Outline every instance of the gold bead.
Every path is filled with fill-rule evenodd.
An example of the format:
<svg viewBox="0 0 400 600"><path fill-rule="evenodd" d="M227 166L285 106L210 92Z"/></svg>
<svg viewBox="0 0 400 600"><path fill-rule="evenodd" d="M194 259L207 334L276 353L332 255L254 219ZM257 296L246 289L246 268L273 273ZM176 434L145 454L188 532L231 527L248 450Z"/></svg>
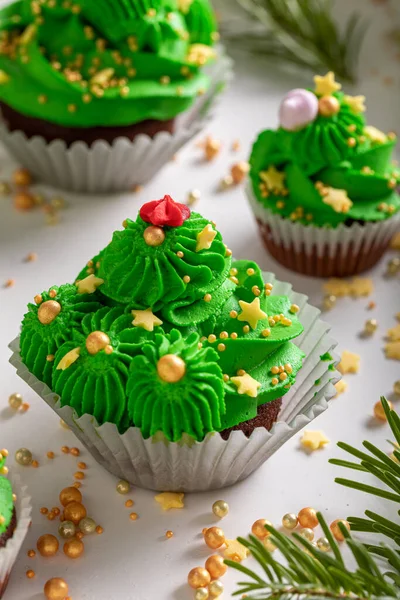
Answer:
<svg viewBox="0 0 400 600"><path fill-rule="evenodd" d="M84 506L79 502L73 501L66 505L64 509L64 520L71 520L76 526L84 518L86 517L86 510Z"/></svg>
<svg viewBox="0 0 400 600"><path fill-rule="evenodd" d="M344 541L344 537L339 527L339 523L341 523L348 529L346 530L350 530L350 526L348 522L346 520L338 519L334 521L330 524L330 529L335 539L340 542Z"/></svg>
<svg viewBox="0 0 400 600"><path fill-rule="evenodd" d="M210 584L209 583L208 590L210 594L213 598L219 597L223 593L224 589L223 583L217 580L213 580Z"/></svg>
<svg viewBox="0 0 400 600"><path fill-rule="evenodd" d="M75 456L77 456L75 457L80 456L80 450L78 448L74 447L73 446L70 450L71 455Z"/></svg>
<svg viewBox="0 0 400 600"><path fill-rule="evenodd" d="M68 595L69 588L67 584L64 579L56 577L51 579L47 581L44 587L44 594L47 600L64 600Z"/></svg>
<svg viewBox="0 0 400 600"><path fill-rule="evenodd" d="M173 531L169 530L167 531L166 531L165 535L167 539L171 539L174 535Z"/></svg>
<svg viewBox="0 0 400 600"><path fill-rule="evenodd" d="M35 201L33 195L25 191L21 191L15 195L14 200L14 206L17 210L22 211L28 211L32 209L35 205Z"/></svg>
<svg viewBox="0 0 400 600"><path fill-rule="evenodd" d="M138 518L138 514L134 512L131 512L129 516L131 520L136 521Z"/></svg>
<svg viewBox="0 0 400 600"><path fill-rule="evenodd" d="M130 484L128 481L124 480L119 480L116 486L116 490L119 494L124 495L129 493L130 489Z"/></svg>
<svg viewBox="0 0 400 600"><path fill-rule="evenodd" d="M76 530L75 524L71 521L64 521L59 525L58 530L59 536L65 539L69 539L75 536Z"/></svg>
<svg viewBox="0 0 400 600"><path fill-rule="evenodd" d="M157 372L159 377L164 381L170 383L175 383L181 380L184 376L186 372L186 365L184 361L179 357L173 354L167 354L160 358L157 364Z"/></svg>
<svg viewBox="0 0 400 600"><path fill-rule="evenodd" d="M320 550L323 552L329 552L331 549L328 539L326 537L322 537L318 539L316 543L319 550Z"/></svg>
<svg viewBox="0 0 400 600"><path fill-rule="evenodd" d="M186 275L183 278L184 283L188 284L189 282L190 284L190 276Z"/></svg>
<svg viewBox="0 0 400 600"><path fill-rule="evenodd" d="M25 448L21 448L16 451L15 455L15 459L17 463L23 466L29 466L32 464L32 460L33 458L32 453L29 449Z"/></svg>
<svg viewBox="0 0 400 600"><path fill-rule="evenodd" d="M63 550L65 555L70 558L74 559L79 558L82 554L84 550L84 545L82 541L78 539L74 538L64 543Z"/></svg>
<svg viewBox="0 0 400 600"><path fill-rule="evenodd" d="M194 600L207 600L209 597L209 592L207 588L205 587L199 587L201 588L197 588L194 595Z"/></svg>
<svg viewBox="0 0 400 600"><path fill-rule="evenodd" d="M299 531L299 535L300 535L306 539L311 542L314 538L314 531L310 528L304 528Z"/></svg>
<svg viewBox="0 0 400 600"><path fill-rule="evenodd" d="M217 579L221 577L225 574L227 570L227 566L225 565L223 557L219 555L212 555L206 560L205 567L210 574L212 579Z"/></svg>
<svg viewBox="0 0 400 600"><path fill-rule="evenodd" d="M298 520L297 516L293 513L288 513L283 516L282 520L282 524L284 528L291 530L296 528L298 524Z"/></svg>
<svg viewBox="0 0 400 600"><path fill-rule="evenodd" d="M374 415L378 420L383 421L387 421L387 418L383 407L381 402L379 400L374 406ZM389 407L392 411L393 407L392 402L388 402L389 406Z"/></svg>
<svg viewBox="0 0 400 600"><path fill-rule="evenodd" d="M59 547L59 543L57 539L54 535L49 534L41 535L37 541L37 548L40 554L45 557L54 556L57 552Z"/></svg>
<svg viewBox="0 0 400 600"><path fill-rule="evenodd" d="M396 395L400 395L400 380L399 380L394 383L393 390Z"/></svg>
<svg viewBox="0 0 400 600"><path fill-rule="evenodd" d="M8 400L9 404L12 409L16 410L20 409L21 405L22 405L23 399L22 395L18 393L14 393L10 395Z"/></svg>
<svg viewBox="0 0 400 600"><path fill-rule="evenodd" d="M220 352L222 352L226 350L226 348L225 344L221 343L219 345L218 343L217 350Z"/></svg>
<svg viewBox="0 0 400 600"><path fill-rule="evenodd" d="M375 332L378 326L377 320L375 319L368 319L365 323L365 327L364 327L366 334L371 335Z"/></svg>
<svg viewBox="0 0 400 600"><path fill-rule="evenodd" d="M43 325L47 325L51 323L58 315L61 311L61 306L58 302L53 300L49 300L41 304L38 309L38 319Z"/></svg>
<svg viewBox="0 0 400 600"><path fill-rule="evenodd" d="M326 117L332 116L338 113L340 109L340 104L336 97L327 95L321 97L318 102L319 114Z"/></svg>
<svg viewBox="0 0 400 600"><path fill-rule="evenodd" d="M70 503L72 502L81 503L82 499L82 496L81 492L74 487L68 487L63 489L60 493L59 498L61 505L65 507L66 506Z"/></svg>
<svg viewBox="0 0 400 600"><path fill-rule="evenodd" d="M211 294L207 293L208 294L205 294L204 298L203 298L205 302L210 302L212 298Z"/></svg>
<svg viewBox="0 0 400 600"><path fill-rule="evenodd" d="M243 181L250 169L249 163L245 161L240 161L232 166L231 169L231 175L234 183L237 184L241 183Z"/></svg>
<svg viewBox="0 0 400 600"><path fill-rule="evenodd" d="M28 571L27 569L26 576L27 578L31 579L35 577L35 572L33 570L29 569Z"/></svg>
<svg viewBox="0 0 400 600"><path fill-rule="evenodd" d="M259 519L253 523L251 530L254 536L255 535L258 539L262 540L269 536L271 534L265 529L265 525L272 525L271 522L264 519Z"/></svg>
<svg viewBox="0 0 400 600"><path fill-rule="evenodd" d="M188 583L192 588L196 589L208 586L211 580L210 574L205 568L199 567L195 567L189 572L188 577Z"/></svg>
<svg viewBox="0 0 400 600"><path fill-rule="evenodd" d="M155 247L162 245L165 240L165 234L164 230L160 227L151 225L144 230L143 236L145 241L148 246Z"/></svg>
<svg viewBox="0 0 400 600"><path fill-rule="evenodd" d="M208 161L212 161L218 154L220 151L221 147L221 143L219 140L209 137L206 140L204 148L205 159Z"/></svg>
<svg viewBox="0 0 400 600"><path fill-rule="evenodd" d="M222 529L216 527L212 527L207 529L204 533L204 539L206 544L209 548L216 549L220 548L224 544L225 540L225 535Z"/></svg>
<svg viewBox="0 0 400 600"><path fill-rule="evenodd" d="M29 171L26 169L20 168L22 169L17 169L13 174L13 181L16 186L25 187L31 185L33 180L31 175Z"/></svg>
<svg viewBox="0 0 400 600"><path fill-rule="evenodd" d="M318 526L319 523L315 509L307 507L300 510L298 514L298 520L301 527L313 529Z"/></svg>
<svg viewBox="0 0 400 600"><path fill-rule="evenodd" d="M390 259L387 264L387 272L389 275L393 275L397 274L400 270L400 258L396 257L391 259Z"/></svg>
<svg viewBox="0 0 400 600"><path fill-rule="evenodd" d="M347 145L350 147L355 147L356 143L356 139L353 137L349 137L347 140Z"/></svg>
<svg viewBox="0 0 400 600"><path fill-rule="evenodd" d="M93 519L89 517L85 517L79 522L78 526L80 531L86 535L94 533L96 529L96 523Z"/></svg>
<svg viewBox="0 0 400 600"><path fill-rule="evenodd" d="M329 296L325 296L323 302L323 306L324 310L331 310L335 305L337 300L336 296L332 295L327 295Z"/></svg>
<svg viewBox="0 0 400 600"><path fill-rule="evenodd" d="M94 355L107 347L110 343L110 339L107 334L101 331L93 331L86 339L86 348L90 355Z"/></svg>
<svg viewBox="0 0 400 600"><path fill-rule="evenodd" d="M228 513L229 511L229 507L228 503L222 500L217 500L212 506L212 510L215 516L221 519L225 517Z"/></svg>

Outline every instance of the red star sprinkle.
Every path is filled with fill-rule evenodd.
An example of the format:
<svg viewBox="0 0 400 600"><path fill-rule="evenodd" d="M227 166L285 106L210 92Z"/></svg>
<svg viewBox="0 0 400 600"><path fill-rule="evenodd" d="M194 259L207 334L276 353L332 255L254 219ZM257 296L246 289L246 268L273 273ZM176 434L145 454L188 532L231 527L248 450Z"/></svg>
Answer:
<svg viewBox="0 0 400 600"><path fill-rule="evenodd" d="M151 201L143 205L140 211L140 216L144 221L156 226L162 227L166 226L173 227L179 227L188 219L191 213L190 209L186 205L175 202L169 195L165 195L163 199L156 201Z"/></svg>

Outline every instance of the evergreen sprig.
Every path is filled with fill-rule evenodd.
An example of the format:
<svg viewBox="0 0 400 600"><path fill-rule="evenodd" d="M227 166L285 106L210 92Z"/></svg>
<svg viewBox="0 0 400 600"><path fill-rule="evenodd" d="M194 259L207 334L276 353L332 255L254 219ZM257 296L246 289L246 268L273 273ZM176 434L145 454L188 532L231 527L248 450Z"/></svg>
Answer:
<svg viewBox="0 0 400 600"><path fill-rule="evenodd" d="M236 35L235 39L240 38L244 44L251 44L251 48L258 53L263 53L310 70L316 73L326 69L334 71L340 79L355 82L360 51L367 27L365 20L355 13L349 18L344 28L340 30L333 16L331 0L237 0L242 7L265 27L259 34L253 31Z"/></svg>
<svg viewBox="0 0 400 600"><path fill-rule="evenodd" d="M337 443L339 447L359 460L359 462L354 462L331 458L330 463L339 466L372 474L379 482L380 486L366 484L361 482L343 478L336 478L336 482L344 486L383 498L400 505L400 418L395 411L391 409L386 399L382 396L381 401L395 441L392 445L394 449L392 458L368 441L362 443L368 453L362 451L342 442ZM390 539L396 546L400 547L400 525L389 519L370 510L366 510L364 515L368 518L356 517L349 517L348 520L353 531L372 533L378 533ZM388 553L388 548L384 548L370 544L366 544L367 549L371 552L387 559L393 568L393 559L392 552ZM390 575L399 582L399 571Z"/></svg>

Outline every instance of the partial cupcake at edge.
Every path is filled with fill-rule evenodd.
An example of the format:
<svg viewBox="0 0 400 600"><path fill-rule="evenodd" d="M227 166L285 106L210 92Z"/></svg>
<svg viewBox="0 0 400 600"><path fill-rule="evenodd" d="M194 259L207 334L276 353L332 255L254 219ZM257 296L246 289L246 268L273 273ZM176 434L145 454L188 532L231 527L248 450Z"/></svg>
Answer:
<svg viewBox="0 0 400 600"><path fill-rule="evenodd" d="M64 142L68 150L74 142L83 142L89 149L100 139L110 145L122 137L131 142L141 133L153 138L159 131L177 135L182 128L178 126L178 117L189 111L214 86L217 91L223 86L224 76L219 50L215 46L218 36L215 17L209 0L150 0L144 3L138 0L76 0L70 3L59 0L32 1L20 0L0 10L0 106L6 127L2 132L2 139L19 159L32 162L31 167L42 175L43 167L27 154L30 142L36 135L48 143L58 140ZM201 121L208 109L204 107L187 124L188 129ZM187 134L181 141L170 139L171 155L189 138ZM208 69L218 63L222 69L217 83ZM26 137L26 142L10 134L21 131ZM166 139L160 151L165 152ZM60 149L54 160L60 160ZM133 155L123 155L132 161ZM207 105L214 99L208 98Z"/></svg>
<svg viewBox="0 0 400 600"><path fill-rule="evenodd" d="M149 202L142 207L135 221L126 219L123 230L114 232L111 243L85 265L74 283L55 286L36 296L23 320L20 341L20 358L29 372L24 378L37 390L36 380L49 386L40 393L45 399L50 388L60 399L59 415L64 407L72 407L76 420L86 414L95 417L97 425L113 423L121 436L137 428L141 431L140 441L135 442L135 461L140 463L141 440L175 442L190 449L193 443L202 443L210 433L228 441L234 430L240 430L249 438L256 428L270 429L279 417L283 396L291 389L306 355L295 343L304 329L297 316L299 309L286 295L274 295L274 285L264 278L257 264L246 260L234 261L214 223L166 196L162 200ZM72 427L82 442L92 449L92 443L80 424ZM319 399L312 372L310 397L306 402L312 407ZM317 355L315 362L322 365L321 378L332 368ZM316 327L316 345L327 329ZM310 319L314 327L318 311L313 309ZM308 349L315 348L308 338ZM332 355L322 359L333 361ZM145 450L142 462L148 458Z"/></svg>
<svg viewBox="0 0 400 600"><path fill-rule="evenodd" d="M305 274L325 277L351 275L364 271L377 263L387 249L393 233L400 228L400 197L396 189L400 180L400 170L391 158L397 137L366 124L364 113L366 109L364 95L350 96L343 92L333 73L329 72L324 76L314 76L315 86L311 89L294 89L285 96L279 110L279 127L275 130L266 130L260 134L253 147L250 160L251 169L248 196L257 220L264 243L271 255L288 268Z"/></svg>

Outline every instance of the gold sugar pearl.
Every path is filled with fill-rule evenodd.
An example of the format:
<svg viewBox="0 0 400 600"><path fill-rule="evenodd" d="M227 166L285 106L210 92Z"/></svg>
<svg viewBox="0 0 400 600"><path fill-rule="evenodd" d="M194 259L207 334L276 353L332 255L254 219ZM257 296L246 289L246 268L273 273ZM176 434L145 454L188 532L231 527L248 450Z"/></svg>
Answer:
<svg viewBox="0 0 400 600"><path fill-rule="evenodd" d="M33 180L32 176L28 170L26 169L20 168L22 169L17 169L13 174L13 181L16 186L21 187L26 187L32 184Z"/></svg>
<svg viewBox="0 0 400 600"><path fill-rule="evenodd" d="M311 542L313 541L314 537L314 531L310 528L304 528L299 531L299 534L307 540Z"/></svg>
<svg viewBox="0 0 400 600"><path fill-rule="evenodd" d="M70 539L74 537L76 533L76 528L75 524L71 521L64 521L59 525L58 530L58 532L60 536L64 539Z"/></svg>
<svg viewBox="0 0 400 600"><path fill-rule="evenodd" d="M269 536L271 534L265 529L265 525L272 525L272 523L271 522L264 519L259 519L253 523L251 530L254 536L255 535L258 539L262 540Z"/></svg>
<svg viewBox="0 0 400 600"><path fill-rule="evenodd" d="M82 462L78 462L78 468L83 470L87 469L87 467L86 463Z"/></svg>
<svg viewBox="0 0 400 600"><path fill-rule="evenodd" d="M240 368L237 372L238 377L239 376L242 376L246 374L245 370L241 369Z"/></svg>
<svg viewBox="0 0 400 600"><path fill-rule="evenodd" d="M33 460L32 453L29 449L25 448L21 448L16 451L15 455L15 459L17 463L23 466L29 466L31 465Z"/></svg>
<svg viewBox="0 0 400 600"><path fill-rule="evenodd" d="M289 374L293 372L293 368L290 363L286 363L284 366L284 370Z"/></svg>
<svg viewBox="0 0 400 600"><path fill-rule="evenodd" d="M227 566L225 565L223 557L216 554L209 557L205 563L205 567L210 574L212 579L217 579L221 577L225 574L227 570Z"/></svg>
<svg viewBox="0 0 400 600"><path fill-rule="evenodd" d="M76 456L80 456L80 450L78 448L74 447L73 446L70 450L71 455L75 456L76 458Z"/></svg>
<svg viewBox="0 0 400 600"><path fill-rule="evenodd" d="M331 310L335 305L337 300L336 296L332 295L327 295L329 296L325 296L323 300L323 306L324 310Z"/></svg>
<svg viewBox="0 0 400 600"><path fill-rule="evenodd" d="M393 275L397 274L400 270L400 258L396 257L391 259L390 259L387 264L387 272L389 275Z"/></svg>
<svg viewBox="0 0 400 600"><path fill-rule="evenodd" d="M232 332L230 335L230 338L233 339L237 339L238 335L236 332Z"/></svg>
<svg viewBox="0 0 400 600"><path fill-rule="evenodd" d="M377 330L378 324L377 320L375 319L368 319L365 323L364 329L366 334L368 335L372 335Z"/></svg>
<svg viewBox="0 0 400 600"><path fill-rule="evenodd" d="M14 393L9 396L8 401L10 407L15 410L19 410L23 402L23 398L21 394L18 393Z"/></svg>
<svg viewBox="0 0 400 600"><path fill-rule="evenodd" d="M46 507L42 507L41 509L40 507L40 513L44 515L48 514L49 511L48 510Z"/></svg>
<svg viewBox="0 0 400 600"><path fill-rule="evenodd" d="M272 378L271 383L274 386L278 384L279 382L278 378L274 378L276 377Z"/></svg>
<svg viewBox="0 0 400 600"><path fill-rule="evenodd" d="M212 597L212 598L216 598L223 594L223 590L224 592L224 587L221 581L217 580L214 580L209 584L208 589L209 592Z"/></svg>
<svg viewBox="0 0 400 600"><path fill-rule="evenodd" d="M259 288L256 285L252 287L252 292L256 297L260 296L261 292Z"/></svg>
<svg viewBox="0 0 400 600"><path fill-rule="evenodd" d="M265 328L267 329L262 330L261 334L263 338L264 337L269 337L271 334L271 330L269 328Z"/></svg>
<svg viewBox="0 0 400 600"><path fill-rule="evenodd" d="M225 374L223 376L223 380L224 382L228 382L230 378L229 379L229 375Z"/></svg>
<svg viewBox="0 0 400 600"><path fill-rule="evenodd" d="M243 328L243 332L245 333L249 333L250 329L251 328L247 325L246 324Z"/></svg>
<svg viewBox="0 0 400 600"><path fill-rule="evenodd" d="M96 522L90 517L85 517L80 521L78 525L80 532L81 532L86 535L89 535L94 533L96 529Z"/></svg>
<svg viewBox="0 0 400 600"><path fill-rule="evenodd" d="M328 539L325 537L320 537L316 542L318 549L323 552L329 552L331 549Z"/></svg>
<svg viewBox="0 0 400 600"><path fill-rule="evenodd" d="M165 536L167 539L171 539L174 535L173 531L169 530L167 532L166 530Z"/></svg>
<svg viewBox="0 0 400 600"><path fill-rule="evenodd" d="M57 553L59 548L59 544L58 540L54 535L48 534L44 534L38 538L37 543L37 549L42 556L47 557L53 556Z"/></svg>
<svg viewBox="0 0 400 600"><path fill-rule="evenodd" d="M283 527L289 530L292 530L296 528L298 524L298 516L293 513L286 513L282 518L282 523Z"/></svg>
<svg viewBox="0 0 400 600"><path fill-rule="evenodd" d="M55 458L55 456L54 452L50 451L48 452L47 452L46 456L48 457L46 458L53 459Z"/></svg>
<svg viewBox="0 0 400 600"><path fill-rule="evenodd" d="M211 578L209 572L205 568L199 567L195 567L189 572L188 577L188 585L194 589L202 588L206 588L210 584Z"/></svg>
<svg viewBox="0 0 400 600"><path fill-rule="evenodd" d="M125 503L125 507L129 508L133 506L134 505L134 501L132 499L128 499Z"/></svg>
<svg viewBox="0 0 400 600"><path fill-rule="evenodd" d="M36 556L36 554L35 550L31 549L27 551L27 556L30 558L32 558Z"/></svg>
<svg viewBox="0 0 400 600"><path fill-rule="evenodd" d="M347 145L352 148L356 146L356 139L352 137L349 137L347 140Z"/></svg>
<svg viewBox="0 0 400 600"><path fill-rule="evenodd" d="M299 312L300 308L297 304L292 304L289 310L290 310L291 313L295 314Z"/></svg>
<svg viewBox="0 0 400 600"><path fill-rule="evenodd" d="M79 471L74 474L74 478L78 480L81 480L85 478L85 474L81 471Z"/></svg>
<svg viewBox="0 0 400 600"><path fill-rule="evenodd" d="M70 450L68 446L62 446L61 448L61 452L65 454L69 454L70 452Z"/></svg>
<svg viewBox="0 0 400 600"><path fill-rule="evenodd" d="M190 281L190 276L186 275L183 278L184 283L188 284Z"/></svg>
<svg viewBox="0 0 400 600"><path fill-rule="evenodd" d="M131 487L129 482L125 480L119 480L116 486L116 491L120 494L124 495L129 493Z"/></svg>
<svg viewBox="0 0 400 600"><path fill-rule="evenodd" d="M273 366L270 371L271 371L272 374L278 374L280 372L279 367L280 366Z"/></svg>
<svg viewBox="0 0 400 600"><path fill-rule="evenodd" d="M229 272L230 275L233 276L237 276L238 272L238 269L236 268L231 268Z"/></svg>
<svg viewBox="0 0 400 600"><path fill-rule="evenodd" d="M65 600L68 595L69 588L67 584L64 579L56 577L51 579L47 581L44 587L44 593L46 600Z"/></svg>
<svg viewBox="0 0 400 600"><path fill-rule="evenodd" d="M80 557L84 551L84 544L79 538L75 537L65 542L63 548L64 553L68 558L75 559Z"/></svg>
<svg viewBox="0 0 400 600"><path fill-rule="evenodd" d="M101 535L104 531L103 527L99 525L96 528L96 533L99 535Z"/></svg>
<svg viewBox="0 0 400 600"><path fill-rule="evenodd" d="M210 302L212 298L211 294L207 293L204 297L205 298L203 298L205 302Z"/></svg>
<svg viewBox="0 0 400 600"><path fill-rule="evenodd" d="M222 332L221 332L219 336L221 340L222 339L227 339L229 336L228 332L224 331Z"/></svg>
<svg viewBox="0 0 400 600"><path fill-rule="evenodd" d="M255 274L255 270L252 268L248 268L246 271L247 275L250 276L251 276Z"/></svg>
<svg viewBox="0 0 400 600"><path fill-rule="evenodd" d="M374 406L374 415L378 420L383 421L387 421L386 413L385 412L381 402L379 400ZM393 407L392 402L388 402L389 406L389 407L392 411Z"/></svg>
<svg viewBox="0 0 400 600"><path fill-rule="evenodd" d="M217 348L219 352L222 352L226 350L226 348L225 344L221 343L219 344L218 344Z"/></svg>
<svg viewBox="0 0 400 600"><path fill-rule="evenodd" d="M337 519L330 524L330 529L335 539L340 542L344 541L344 536L339 527L339 523L342 523L346 529L350 531L350 526L347 520Z"/></svg>
<svg viewBox="0 0 400 600"><path fill-rule="evenodd" d="M230 317L234 319L236 319L238 315L237 311L233 310L231 310L229 314Z"/></svg>
<svg viewBox="0 0 400 600"><path fill-rule="evenodd" d="M27 578L31 579L35 577L35 572L33 570L29 569L28 571L27 569L26 576Z"/></svg>
<svg viewBox="0 0 400 600"><path fill-rule="evenodd" d="M178 258L182 258L184 257L184 253L181 251L179 251L175 254L177 254Z"/></svg>
<svg viewBox="0 0 400 600"><path fill-rule="evenodd" d="M313 529L318 526L319 523L315 509L310 507L302 508L298 514L298 520L301 527Z"/></svg>
<svg viewBox="0 0 400 600"><path fill-rule="evenodd" d="M138 518L138 514L134 512L131 512L129 516L131 520L136 521Z"/></svg>
<svg viewBox="0 0 400 600"><path fill-rule="evenodd" d="M215 335L214 334L210 334L207 339L208 339L209 344L210 343L214 343L216 340L217 339Z"/></svg>
<svg viewBox="0 0 400 600"><path fill-rule="evenodd" d="M284 371L282 374L281 372L279 378L281 381L285 381L287 379L287 375Z"/></svg>
<svg viewBox="0 0 400 600"><path fill-rule="evenodd" d="M216 549L220 548L225 542L225 536L223 530L217 527L212 527L205 530L204 535L204 539L206 544L209 548Z"/></svg>
<svg viewBox="0 0 400 600"><path fill-rule="evenodd" d="M222 500L217 500L212 506L212 510L215 516L221 519L225 517L228 513L229 511L229 507L228 503Z"/></svg>

